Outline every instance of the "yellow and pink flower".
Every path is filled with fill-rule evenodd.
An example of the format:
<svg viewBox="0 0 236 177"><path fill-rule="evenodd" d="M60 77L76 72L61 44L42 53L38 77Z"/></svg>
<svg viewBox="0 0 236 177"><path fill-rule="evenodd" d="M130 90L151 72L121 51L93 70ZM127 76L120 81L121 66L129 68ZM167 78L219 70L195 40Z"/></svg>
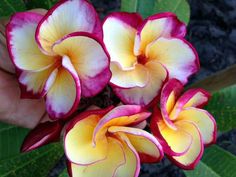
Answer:
<svg viewBox="0 0 236 177"><path fill-rule="evenodd" d="M133 13L118 12L110 15L106 18L103 24L104 39L103 40L110 55L111 61L110 69L112 73L112 77L110 82L114 91L121 100L126 104L130 104L147 105L157 97L165 81L169 78L178 78L184 85L187 81L189 76L198 71L199 67L199 61L197 53L190 43L185 40L184 37L186 33L186 25L178 20L178 18L173 13L161 13L149 17L143 21L140 15Z"/></svg>
<svg viewBox="0 0 236 177"><path fill-rule="evenodd" d="M141 106L133 105L123 105L115 108L110 107L103 110L97 110L87 111L74 118L66 127L64 138L64 146L66 155L68 159L68 171L70 175L76 177L76 176L91 177L95 176L102 177L138 177L140 169L140 162L158 162L163 156L162 148L156 138L149 133L141 129L134 127L146 120L151 114L151 113L145 111Z"/></svg>
<svg viewBox="0 0 236 177"><path fill-rule="evenodd" d="M162 90L160 98L160 110L155 106L151 122L151 130L157 138L161 144L164 151L173 162L178 166L184 169L193 169L197 164L202 156L204 149L204 145L206 146L216 142L217 130L216 123L214 119L210 113L205 110L201 109L207 103L210 96L207 92L202 89L191 89L187 91L181 96L180 95L181 91L183 90L183 86L181 82L175 79L171 79L170 81L165 84Z"/></svg>
<svg viewBox="0 0 236 177"><path fill-rule="evenodd" d="M44 15L33 12L24 12L16 13L11 19L6 29L7 43L10 55L18 73L19 77L19 82L21 86L22 97L27 98L38 98L45 97L47 110L51 118L55 119L68 117L77 109L81 96L86 97L90 97L99 93L106 85L109 82L111 75L109 67L109 57L102 43L102 29L101 24L94 8L85 0L62 0L51 9Z"/></svg>

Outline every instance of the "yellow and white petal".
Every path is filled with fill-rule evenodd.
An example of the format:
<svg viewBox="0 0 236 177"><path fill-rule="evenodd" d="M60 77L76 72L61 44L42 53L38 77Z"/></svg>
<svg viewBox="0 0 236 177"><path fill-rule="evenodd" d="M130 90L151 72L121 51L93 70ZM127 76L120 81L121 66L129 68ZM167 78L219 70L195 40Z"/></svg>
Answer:
<svg viewBox="0 0 236 177"><path fill-rule="evenodd" d="M158 61L164 65L167 69L169 73L169 77L171 78L175 78L179 80L184 84L188 81L188 77L198 71L199 67L199 61L198 56L196 51L192 46L192 45L183 39L173 38L165 38L161 37L156 40L148 45L146 51L146 55L149 60L154 60Z"/></svg>
<svg viewBox="0 0 236 177"><path fill-rule="evenodd" d="M95 129L93 135L93 140L95 144L100 139L104 137L106 133L108 128L111 126L121 126L134 125L143 121L147 119L151 114L151 113L144 111L142 107L137 105L123 105L115 108L109 112L100 120Z"/></svg>
<svg viewBox="0 0 236 177"><path fill-rule="evenodd" d="M121 132L125 134L127 134L126 135L136 151L138 152L141 162L145 163L149 162L157 162L161 160L163 156L163 153L161 145L159 143L155 137L149 133L145 131L140 129L127 127L119 126L111 126L108 130L108 132L113 133L117 133Z"/></svg>
<svg viewBox="0 0 236 177"><path fill-rule="evenodd" d="M66 35L75 32L82 31L86 32L93 33L101 37L102 31L99 19L97 14L95 10L92 5L85 0L63 0L56 4L54 7L50 9L40 22L37 28L36 33L36 40L38 44L44 53L51 55L56 55L52 50L53 44L58 40L59 40Z"/></svg>
<svg viewBox="0 0 236 177"><path fill-rule="evenodd" d="M118 168L125 163L125 156L124 151L122 145L119 141L114 138L108 137L108 142L107 157L103 160L90 165L79 165L69 162L70 163L71 163L69 167L72 174L71 173L71 177L92 177L96 176L97 177L111 177L115 176L116 169ZM91 154L88 155L91 156Z"/></svg>
<svg viewBox="0 0 236 177"><path fill-rule="evenodd" d="M216 123L213 117L206 111L201 109L195 108L191 107L193 108L187 108L180 112L179 117L178 115L178 120L183 120L190 121L194 122L199 129L203 140L204 144L207 145L214 143L215 143L217 136L217 128Z"/></svg>
<svg viewBox="0 0 236 177"><path fill-rule="evenodd" d="M95 95L101 91L106 86L110 79L111 75L109 68L109 59L108 55L105 50L103 44L92 34L87 33L83 32L75 32L77 33L72 33L66 36L58 42L54 44L53 49L54 52L62 56L69 56L74 67L79 76L81 83L82 95L86 97L90 97Z"/></svg>
<svg viewBox="0 0 236 177"><path fill-rule="evenodd" d="M117 135L122 142L125 155L125 160L126 158L125 164L121 166L117 169L115 175L113 176L120 177L138 177L140 170L140 161L139 156L137 152L129 140L129 138L123 133L117 133Z"/></svg>
<svg viewBox="0 0 236 177"><path fill-rule="evenodd" d="M175 163L178 166L184 169L194 169L194 168L198 163L202 156L204 148L202 138L200 133L199 130L195 124L187 121L179 121L175 123L177 127L184 130L189 133L192 137L192 142L191 146L188 151L184 154L180 156L174 156L170 157ZM182 143L181 141L180 143Z"/></svg>
<svg viewBox="0 0 236 177"><path fill-rule="evenodd" d="M55 59L51 57L44 55L39 49L36 42L35 41L35 31L38 23L41 19L43 16L37 13L29 12L19 12L21 13L16 13L11 19L7 26L6 32L7 42L8 47L10 55L14 64L18 69L28 71L39 71L48 68L54 64L55 63Z"/></svg>
<svg viewBox="0 0 236 177"><path fill-rule="evenodd" d="M209 97L210 99L210 94L206 91L202 89L191 89L187 91L186 91L178 100L175 105L175 106L170 115L171 119L174 120L178 117L178 115L184 108L193 107L201 108L208 103Z"/></svg>
<svg viewBox="0 0 236 177"><path fill-rule="evenodd" d="M106 137L105 136L100 139L99 140L95 146L92 141L94 128L95 128L98 122L101 117L100 115L93 114L86 117L79 121L71 127L68 127L68 131L65 136L64 141L65 152L68 159L72 162L81 165L90 165L106 159L108 151L108 142Z"/></svg>
<svg viewBox="0 0 236 177"><path fill-rule="evenodd" d="M168 77L168 73L163 65L162 65L158 62L154 61L150 61L144 66L148 69L149 73L149 80L148 84L144 87L141 88L139 87L130 88L126 89L115 87L113 85L113 89L116 95L121 99L123 103L128 104L129 104L148 105L152 101L159 95L161 87L167 78Z"/></svg>
<svg viewBox="0 0 236 177"><path fill-rule="evenodd" d="M146 67L140 64L136 64L134 68L130 70L123 70L119 65L117 62L111 62L110 68L112 73L112 76L110 81L112 85L113 85L124 88L139 87L144 87L149 81L149 73Z"/></svg>
<svg viewBox="0 0 236 177"><path fill-rule="evenodd" d="M63 66L57 69L57 74L53 79L49 78L49 82L51 82L51 84L47 84L51 86L51 87L46 96L46 105L47 111L50 117L54 119L67 117L73 113L76 109L80 100L81 91L80 86L80 82L79 78L68 57L64 56L62 62ZM50 81L53 80L55 81Z"/></svg>
<svg viewBox="0 0 236 177"><path fill-rule="evenodd" d="M124 15L126 17L121 17L119 14L121 13L116 13L109 15L106 19L103 25L104 39L103 39L109 54L110 54L111 60L112 62L116 62L119 63L120 67L125 70L126 69L132 69L137 62L136 56L134 55L133 50L136 31L136 30L135 26L130 23L131 19L136 19L136 15L132 14L128 14Z"/></svg>
<svg viewBox="0 0 236 177"><path fill-rule="evenodd" d="M53 67L50 67L50 68L43 70L35 72L26 71L22 71L18 79L20 83L21 93L21 97L24 98L39 98L44 96L47 92L46 83L53 70Z"/></svg>
<svg viewBox="0 0 236 177"><path fill-rule="evenodd" d="M137 56L143 53L145 53L145 50L148 44L149 44L160 37L168 37L166 38L173 37L184 37L186 33L186 25L178 20L178 19L175 14L168 12L164 13L161 13L151 16L145 20L143 24L138 30L137 37L136 35L135 43L134 52Z"/></svg>

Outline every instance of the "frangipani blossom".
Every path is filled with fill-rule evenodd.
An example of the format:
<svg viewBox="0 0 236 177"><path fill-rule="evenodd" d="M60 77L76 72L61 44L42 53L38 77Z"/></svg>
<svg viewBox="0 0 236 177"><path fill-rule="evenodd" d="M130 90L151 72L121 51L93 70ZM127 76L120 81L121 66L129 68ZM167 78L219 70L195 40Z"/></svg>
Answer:
<svg viewBox="0 0 236 177"><path fill-rule="evenodd" d="M19 82L21 85L22 97L27 98L33 98L46 97L46 103L47 111L51 118L63 118L72 114L78 106L81 96L88 97L94 96L102 90L110 79L111 75L109 68L109 59L104 47L100 41L102 37L102 28L98 17L93 7L85 0L62 0L47 12L45 16L38 13L30 12L24 12L16 13L11 19L6 29L8 49L13 62L19 75Z"/></svg>
<svg viewBox="0 0 236 177"><path fill-rule="evenodd" d="M186 33L186 25L177 19L176 15L169 13L162 13L151 16L143 21L139 14L133 13L128 13L122 12L120 13L114 13L108 16L104 22L103 26L104 38L104 42L111 58L111 63L110 68L112 72L111 84L115 92L124 103L131 104L148 105L158 95L164 81L168 78L178 78L184 85L187 81L189 76L196 72L199 67L198 55L192 45L183 39Z"/></svg>
<svg viewBox="0 0 236 177"><path fill-rule="evenodd" d="M158 162L163 156L162 148L157 140L154 136L143 130L138 128L134 128L134 126L142 122L148 118L151 113L144 111L140 106L132 105L123 105L115 108L109 108L102 110L87 111L78 116L67 125L64 138L64 146L66 155L69 161L68 164L68 171L71 177L95 177L93 176L102 177L138 177L140 169L140 162Z"/></svg>
<svg viewBox="0 0 236 177"><path fill-rule="evenodd" d="M161 93L160 103L160 107L161 111L155 106L151 122L151 129L154 134L163 146L163 150L176 165L184 169L193 169L197 164L202 156L204 148L204 145L209 145L216 142L217 130L216 123L214 119L210 113L200 108L207 104L209 98L209 94L205 91L201 89L191 89L187 91L181 96L179 96L184 86L176 79L172 79L164 85L163 89Z"/></svg>

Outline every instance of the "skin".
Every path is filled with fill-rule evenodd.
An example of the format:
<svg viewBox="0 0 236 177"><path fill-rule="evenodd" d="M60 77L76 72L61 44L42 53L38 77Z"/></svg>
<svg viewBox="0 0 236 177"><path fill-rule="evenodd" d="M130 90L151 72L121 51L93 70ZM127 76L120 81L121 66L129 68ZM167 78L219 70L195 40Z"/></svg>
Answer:
<svg viewBox="0 0 236 177"><path fill-rule="evenodd" d="M0 121L1 121L27 128L33 128L40 123L48 120L48 116L45 109L45 103L43 99L20 99L20 90L16 75L15 74L15 69L9 57L6 45L5 32L5 26L9 19L4 19L0 21ZM47 10L41 9L35 9L31 11L33 11L41 14L45 14Z"/></svg>

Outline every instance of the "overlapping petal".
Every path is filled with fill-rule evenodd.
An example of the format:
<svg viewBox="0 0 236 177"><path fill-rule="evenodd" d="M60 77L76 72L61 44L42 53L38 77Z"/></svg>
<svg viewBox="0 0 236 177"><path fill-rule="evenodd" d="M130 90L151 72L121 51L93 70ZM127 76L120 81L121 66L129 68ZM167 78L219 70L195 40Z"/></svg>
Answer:
<svg viewBox="0 0 236 177"><path fill-rule="evenodd" d="M161 37L167 37L165 38L176 37L184 37L186 33L186 25L180 21L178 19L176 15L172 13L168 12L164 13L156 14L155 15L148 17L138 29L138 33L135 40L135 46L134 51L136 55L140 55L141 53L145 52L145 48L152 42Z"/></svg>
<svg viewBox="0 0 236 177"><path fill-rule="evenodd" d="M145 66L149 72L149 81L146 86L142 87L143 88L138 87L128 88L130 89L114 87L113 88L114 91L124 103L129 104L147 105L153 101L158 95L159 94L164 82L166 81L168 77L168 73L164 66L158 62L154 61L150 61Z"/></svg>
<svg viewBox="0 0 236 177"><path fill-rule="evenodd" d="M37 28L36 35L36 40L42 51L50 55L54 55L56 54L52 51L52 47L54 43L62 38L66 35L74 32L83 31L87 32L94 33L101 37L102 35L101 29L101 25L97 14L95 10L92 5L87 2L89 1L83 0L63 0L58 3L51 9L47 13L40 22Z"/></svg>
<svg viewBox="0 0 236 177"><path fill-rule="evenodd" d="M11 17L11 19L7 26L6 32L7 42L8 47L11 58L15 66L19 69L27 70L28 71L32 71L37 70L37 71L45 69L51 66L55 63L55 61L52 57L44 55L39 49L35 40L34 36L37 25L42 18L43 16L37 13L31 12L20 12Z"/></svg>
<svg viewBox="0 0 236 177"><path fill-rule="evenodd" d="M200 108L207 103L209 98L209 94L205 91L201 89L191 89L180 96L181 91L183 90L183 86L181 82L175 79L170 79L164 86L161 95L160 106L160 110L155 106L151 122L151 129L154 134L158 139L162 145L165 152L169 157L177 165L182 168L187 169L192 169L196 166L200 159L203 153L204 145L210 145L216 141L216 134L217 130L215 121L213 117L206 111Z"/></svg>
<svg viewBox="0 0 236 177"><path fill-rule="evenodd" d="M140 106L132 105L122 105L124 106L119 106L110 110L110 108L105 111L90 111L83 113L67 124L64 141L64 145L67 157L70 161L68 170L71 176L92 176L97 175L102 177L105 176L110 177L114 176L123 177L129 177L131 176L138 177L140 169L140 160L143 162L158 162L163 156L162 148L155 137L147 132L146 131L136 128L131 127L144 120L151 115Z"/></svg>

